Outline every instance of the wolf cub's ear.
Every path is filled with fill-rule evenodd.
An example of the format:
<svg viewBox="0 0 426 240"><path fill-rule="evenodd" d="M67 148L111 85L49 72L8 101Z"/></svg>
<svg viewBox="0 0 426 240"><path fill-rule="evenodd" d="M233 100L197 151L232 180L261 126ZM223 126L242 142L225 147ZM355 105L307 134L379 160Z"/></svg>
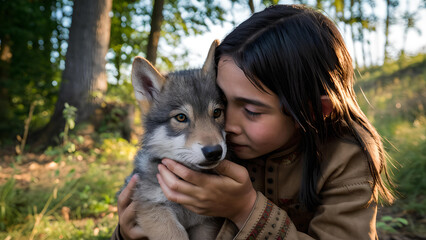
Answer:
<svg viewBox="0 0 426 240"><path fill-rule="evenodd" d="M142 57L136 56L133 62L132 69L132 82L134 90L135 96L139 103L143 111L146 104L146 99L150 103L155 99L157 95L160 91L162 86L164 83L165 79L158 71L149 61Z"/></svg>
<svg viewBox="0 0 426 240"><path fill-rule="evenodd" d="M218 46L220 41L216 39L212 43L209 50L208 55L202 68L202 70L203 74L207 75L208 74L214 74L215 76L215 58L214 60L215 54L215 50L217 46Z"/></svg>

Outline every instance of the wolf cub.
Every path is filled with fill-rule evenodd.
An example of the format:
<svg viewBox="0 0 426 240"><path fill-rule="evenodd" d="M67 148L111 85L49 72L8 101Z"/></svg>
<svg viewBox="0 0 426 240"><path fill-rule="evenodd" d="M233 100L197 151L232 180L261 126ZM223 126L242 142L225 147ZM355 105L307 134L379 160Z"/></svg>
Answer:
<svg viewBox="0 0 426 240"><path fill-rule="evenodd" d="M186 70L169 73L165 76L161 75L147 60L141 57L135 58L132 67L132 82L135 94L144 115L144 133L142 141L142 146L135 158L133 173L127 177L125 186L134 174L138 174L140 180L134 191L133 199L137 204L137 222L143 229L150 240L185 239L215 239L220 227L221 219L199 215L190 211L178 204L170 201L164 196L156 177L158 171L157 166L163 158L169 158L181 163L194 170L203 171L210 171L218 165L225 157L227 149L225 143L224 120L224 108L219 90L216 84L216 73L214 59L214 53L219 41L215 40L211 46L206 61L201 69Z"/></svg>

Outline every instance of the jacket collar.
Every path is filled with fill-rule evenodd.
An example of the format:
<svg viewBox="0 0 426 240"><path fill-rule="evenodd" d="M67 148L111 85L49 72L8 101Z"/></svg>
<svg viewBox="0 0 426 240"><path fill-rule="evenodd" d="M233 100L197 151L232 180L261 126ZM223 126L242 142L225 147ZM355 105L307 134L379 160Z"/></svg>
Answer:
<svg viewBox="0 0 426 240"><path fill-rule="evenodd" d="M300 146L296 145L292 147L284 149L280 149L260 157L254 159L240 160L235 161L240 163L243 164L243 162L247 162L255 164L259 166L265 166L265 162L268 161L273 161L281 164L288 165L289 165L298 160L300 155L299 147Z"/></svg>
<svg viewBox="0 0 426 240"><path fill-rule="evenodd" d="M300 146L296 145L289 148L275 151L265 156L265 160L270 160L276 162L278 162L285 165L288 165L296 161L298 158L300 152L299 151L299 147Z"/></svg>

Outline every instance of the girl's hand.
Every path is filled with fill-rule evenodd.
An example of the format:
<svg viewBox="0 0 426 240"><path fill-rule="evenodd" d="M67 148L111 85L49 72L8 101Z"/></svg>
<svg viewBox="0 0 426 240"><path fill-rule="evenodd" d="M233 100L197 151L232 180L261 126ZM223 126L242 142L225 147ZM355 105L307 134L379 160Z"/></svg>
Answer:
<svg viewBox="0 0 426 240"><path fill-rule="evenodd" d="M138 179L137 174L134 174L128 184L120 194L118 198L118 208L117 210L119 218L120 234L125 239L146 239L142 229L136 222L136 217L135 202L132 201L132 197L134 188Z"/></svg>
<svg viewBox="0 0 426 240"><path fill-rule="evenodd" d="M227 160L222 161L219 166L215 169L219 175L201 173L192 170L176 162L169 159L163 159L162 164L158 165L159 173L157 177L165 196L170 200L179 203L188 209L198 214L212 216L225 217L231 220L240 228L242 227L249 215L254 205L256 198L256 192L251 183L247 170L242 166Z"/></svg>

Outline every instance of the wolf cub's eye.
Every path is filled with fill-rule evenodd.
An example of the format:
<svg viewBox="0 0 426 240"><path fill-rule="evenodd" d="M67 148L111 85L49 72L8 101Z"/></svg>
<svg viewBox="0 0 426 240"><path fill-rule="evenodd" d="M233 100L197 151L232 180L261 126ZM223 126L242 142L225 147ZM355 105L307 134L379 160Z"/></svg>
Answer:
<svg viewBox="0 0 426 240"><path fill-rule="evenodd" d="M174 117L178 122L187 122L187 116L184 114L179 114Z"/></svg>
<svg viewBox="0 0 426 240"><path fill-rule="evenodd" d="M217 108L217 109L214 110L213 115L214 118L219 118L220 117L222 113L222 109Z"/></svg>

